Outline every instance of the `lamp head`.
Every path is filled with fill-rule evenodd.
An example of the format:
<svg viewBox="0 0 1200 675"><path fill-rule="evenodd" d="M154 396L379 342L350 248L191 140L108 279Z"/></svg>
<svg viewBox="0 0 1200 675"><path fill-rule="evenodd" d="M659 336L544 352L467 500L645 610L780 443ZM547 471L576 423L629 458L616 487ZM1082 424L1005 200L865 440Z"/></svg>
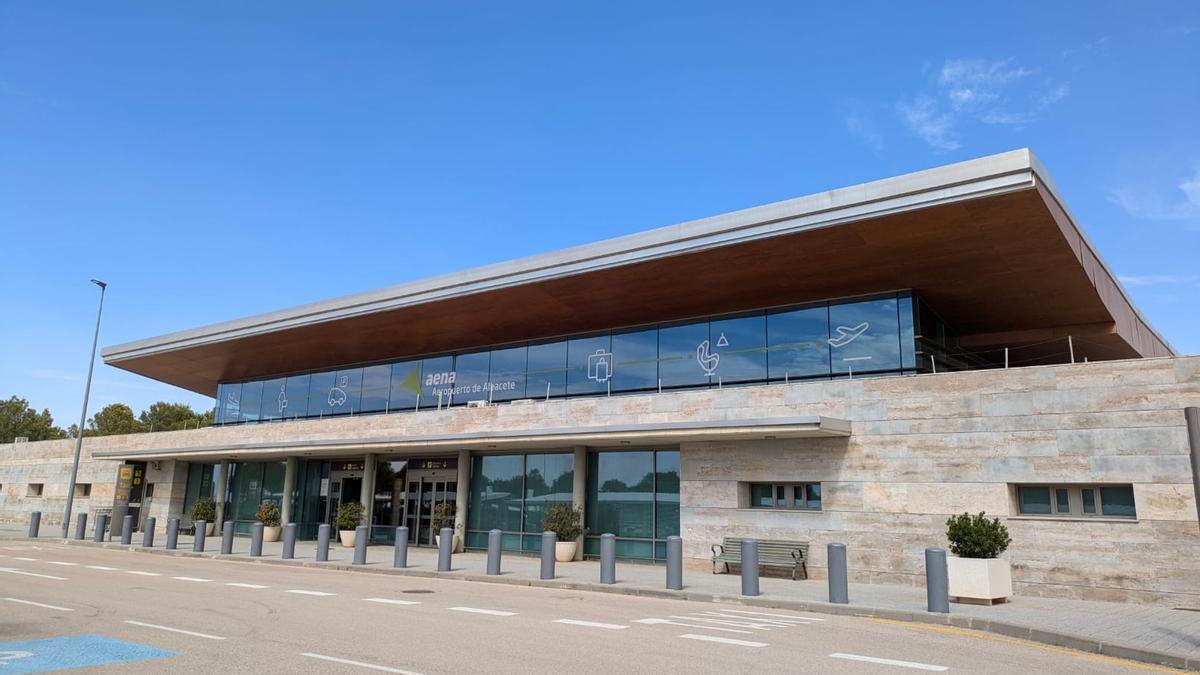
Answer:
<svg viewBox="0 0 1200 675"><path fill-rule="evenodd" d="M105 289L107 285L106 283L97 279L91 279L90 281L98 286L102 289Z"/></svg>

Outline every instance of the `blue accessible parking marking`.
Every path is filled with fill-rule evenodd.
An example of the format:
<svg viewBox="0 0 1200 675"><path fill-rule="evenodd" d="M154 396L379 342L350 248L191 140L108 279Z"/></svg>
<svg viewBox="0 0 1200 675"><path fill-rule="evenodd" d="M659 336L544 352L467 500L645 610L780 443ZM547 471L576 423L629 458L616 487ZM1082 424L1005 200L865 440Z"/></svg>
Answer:
<svg viewBox="0 0 1200 675"><path fill-rule="evenodd" d="M176 656L176 653L140 644L94 635L79 635L17 642L0 643L0 672L5 675L20 673L38 673L65 669L95 666L123 662Z"/></svg>

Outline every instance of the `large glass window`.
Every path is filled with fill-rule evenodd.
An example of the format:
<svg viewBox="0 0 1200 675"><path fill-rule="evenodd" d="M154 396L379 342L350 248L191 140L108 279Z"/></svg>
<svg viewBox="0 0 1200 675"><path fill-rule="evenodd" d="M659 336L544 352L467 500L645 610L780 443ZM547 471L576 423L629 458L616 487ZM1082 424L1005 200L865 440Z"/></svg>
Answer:
<svg viewBox="0 0 1200 675"><path fill-rule="evenodd" d="M525 346L491 351L489 383L491 399L495 401L502 401L525 398L526 389L527 349Z"/></svg>
<svg viewBox="0 0 1200 675"><path fill-rule="evenodd" d="M563 453L559 454L534 454L526 455L526 462L524 494L524 514L522 532L539 533L543 532L542 519L547 507L557 504L571 504L573 500L574 453Z"/></svg>
<svg viewBox="0 0 1200 675"><path fill-rule="evenodd" d="M715 373L719 384L742 382L761 381L767 379L766 319L763 314L751 316L712 321L710 325L710 343L712 352L717 358Z"/></svg>
<svg viewBox="0 0 1200 675"><path fill-rule="evenodd" d="M620 333L612 335L612 355L613 360L612 387L613 391L625 391L648 390L657 388L658 368L658 331L653 329L634 332Z"/></svg>
<svg viewBox="0 0 1200 675"><path fill-rule="evenodd" d="M617 536L617 554L622 557L643 558L665 557L665 537L679 533L679 476L678 451L667 451L610 451L589 453L586 517L589 535L585 543L585 552L592 556L599 552L599 535L611 533Z"/></svg>
<svg viewBox="0 0 1200 675"><path fill-rule="evenodd" d="M331 393L335 386L336 378L336 372L325 372L321 373L314 373L309 376L308 405L308 417L322 417L332 415L334 410L330 401Z"/></svg>
<svg viewBox="0 0 1200 675"><path fill-rule="evenodd" d="M455 359L455 370L456 376L453 391L453 400L455 404L465 404L469 401L478 400L488 400L487 384L489 379L490 361L490 352L486 351L459 355Z"/></svg>
<svg viewBox="0 0 1200 675"><path fill-rule="evenodd" d="M659 372L663 388L672 387L703 385L709 383L709 374L714 372L719 363L718 349L709 342L709 326L707 322L697 323L661 328L659 332Z"/></svg>
<svg viewBox="0 0 1200 675"><path fill-rule="evenodd" d="M454 360L452 356L444 356L423 359L421 363L422 378L420 407L427 408L443 406L452 404L453 390L456 380L456 375L454 367Z"/></svg>
<svg viewBox="0 0 1200 675"><path fill-rule="evenodd" d="M566 393L567 367L567 345L565 341L531 345L528 348L527 397L536 399L561 396Z"/></svg>
<svg viewBox="0 0 1200 675"><path fill-rule="evenodd" d="M823 305L818 307L767 314L768 352L769 375L772 380L787 380L830 375L829 308Z"/></svg>
<svg viewBox="0 0 1200 675"><path fill-rule="evenodd" d="M901 359L902 367L906 369L916 369L915 343L915 323L913 298L909 295L901 295L898 299Z"/></svg>
<svg viewBox="0 0 1200 675"><path fill-rule="evenodd" d="M420 375L420 361L410 361L392 364L389 405L389 411L403 411L416 409L418 398L422 390L422 381Z"/></svg>
<svg viewBox="0 0 1200 675"><path fill-rule="evenodd" d="M613 372L613 358L610 335L571 339L567 342L568 363L567 394L571 395L607 392Z"/></svg>
<svg viewBox="0 0 1200 675"><path fill-rule="evenodd" d="M241 399L241 395L242 383L227 383L220 386L219 391L220 400L218 404L218 413L221 415L222 423L236 423L240 421Z"/></svg>
<svg viewBox="0 0 1200 675"><path fill-rule="evenodd" d="M523 480L524 482L524 455L473 456L468 515L468 529L485 532L494 529L509 532L521 532ZM486 534L482 541L486 546ZM478 545L476 540L470 544Z"/></svg>
<svg viewBox="0 0 1200 675"><path fill-rule="evenodd" d="M287 378L283 398L277 400L277 405L282 411L281 416L285 419L294 419L308 416L308 410L310 375L291 376Z"/></svg>
<svg viewBox="0 0 1200 675"><path fill-rule="evenodd" d="M285 462L231 462L230 515L226 517L235 521L235 532L248 533L251 525L256 519L258 506L264 501L271 501L278 505L282 505Z"/></svg>
<svg viewBox="0 0 1200 675"><path fill-rule="evenodd" d="M241 407L241 414L240 419L244 422L253 422L258 421L262 397L263 381L256 381L254 382L246 382L242 384Z"/></svg>
<svg viewBox="0 0 1200 675"><path fill-rule="evenodd" d="M286 400L286 378L276 378L263 382L261 397L261 405L259 418L266 421L279 419L283 417L284 408L280 406L281 400Z"/></svg>
<svg viewBox="0 0 1200 675"><path fill-rule="evenodd" d="M354 414L360 412L362 372L363 368L341 370L336 373L333 385L329 391L327 399L333 414Z"/></svg>
<svg viewBox="0 0 1200 675"><path fill-rule="evenodd" d="M898 309L895 298L830 305L831 336L829 342L831 349L833 371L838 374L892 370L901 368Z"/></svg>
<svg viewBox="0 0 1200 675"><path fill-rule="evenodd" d="M488 530L499 529L507 534L502 539L503 548L510 550L539 550L544 510L553 504L571 504L573 497L574 453L549 453L522 455L486 455L473 457L468 512L468 529L466 545L473 548L486 547Z"/></svg>
<svg viewBox="0 0 1200 675"><path fill-rule="evenodd" d="M391 365L378 365L367 367L362 370L362 381L359 408L360 412L376 412L388 410L390 391Z"/></svg>

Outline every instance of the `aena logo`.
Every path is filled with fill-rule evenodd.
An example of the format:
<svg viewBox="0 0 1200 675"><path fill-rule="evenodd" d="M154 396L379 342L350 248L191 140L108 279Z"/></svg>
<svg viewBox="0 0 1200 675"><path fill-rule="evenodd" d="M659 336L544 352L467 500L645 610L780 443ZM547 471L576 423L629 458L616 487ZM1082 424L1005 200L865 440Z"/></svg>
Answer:
<svg viewBox="0 0 1200 675"><path fill-rule="evenodd" d="M431 373L427 374L424 382L425 386L452 385L455 383L456 373L452 371L450 372L445 372Z"/></svg>

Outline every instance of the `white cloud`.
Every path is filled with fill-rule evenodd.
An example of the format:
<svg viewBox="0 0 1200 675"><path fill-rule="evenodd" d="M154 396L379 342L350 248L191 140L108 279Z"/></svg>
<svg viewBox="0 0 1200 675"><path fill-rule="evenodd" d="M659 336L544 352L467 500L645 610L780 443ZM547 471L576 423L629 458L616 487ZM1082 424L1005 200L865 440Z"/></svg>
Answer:
<svg viewBox="0 0 1200 675"><path fill-rule="evenodd" d="M1127 286L1134 287L1140 287L1183 284L1194 283L1200 280L1200 276L1192 275L1149 274L1147 275L1119 275L1118 279Z"/></svg>
<svg viewBox="0 0 1200 675"><path fill-rule="evenodd" d="M1035 77L1037 70L1017 64L1014 58L990 61L983 59L949 59L944 62L931 83L933 90L898 102L895 107L902 122L914 133L937 150L945 151L961 148L962 127L972 124L1008 125L1019 129L1031 123L1042 113L1069 94L1067 84L1048 77Z"/></svg>
<svg viewBox="0 0 1200 675"><path fill-rule="evenodd" d="M1140 186L1122 186L1110 191L1110 200L1120 206L1132 217L1143 220L1174 221L1183 221L1200 220L1200 163L1197 163L1191 175L1181 179L1176 186L1183 196L1164 196L1160 191Z"/></svg>
<svg viewBox="0 0 1200 675"><path fill-rule="evenodd" d="M936 149L943 150L954 150L962 145L952 137L952 129L955 120L950 113L940 111L937 101L931 97L922 95L908 102L902 101L897 103L896 107L903 121L911 130Z"/></svg>
<svg viewBox="0 0 1200 675"><path fill-rule="evenodd" d="M1073 48L1066 48L1061 51L1061 57L1066 58L1083 55L1106 46L1109 40L1109 36L1104 36L1081 46Z"/></svg>
<svg viewBox="0 0 1200 675"><path fill-rule="evenodd" d="M844 122L847 130L865 144L876 150L881 150L883 146L883 134L874 118L866 113L857 112L846 115Z"/></svg>

